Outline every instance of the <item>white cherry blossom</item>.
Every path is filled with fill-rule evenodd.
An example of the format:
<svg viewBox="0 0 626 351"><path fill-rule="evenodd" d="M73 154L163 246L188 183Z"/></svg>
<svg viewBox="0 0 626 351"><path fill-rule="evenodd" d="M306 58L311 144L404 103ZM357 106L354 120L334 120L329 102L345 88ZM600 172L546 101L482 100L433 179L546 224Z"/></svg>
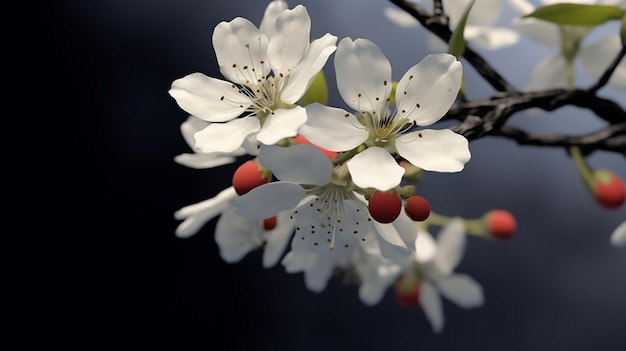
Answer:
<svg viewBox="0 0 626 351"><path fill-rule="evenodd" d="M519 34L515 31L505 27L497 26L496 23L502 13L502 1L498 0L481 0L475 2L469 15L464 30L464 38L469 42L484 48L493 50L512 45L518 42L519 38ZM470 0L442 0L443 6L445 13L449 16L450 28L453 30L457 27ZM389 20L403 27L415 27L419 26L419 22L407 12L394 7L385 8L385 14ZM436 52L446 51L446 45L440 38L433 34L429 34L429 47ZM427 11L432 11L432 0L427 0L424 5ZM414 1L418 5L422 5L420 1Z"/></svg>
<svg viewBox="0 0 626 351"><path fill-rule="evenodd" d="M578 58L584 69L591 75L598 78L603 74L615 58L622 46L618 33L607 35L600 39L591 42L583 40L590 30L589 28L576 26L562 26L535 18L520 18L514 20L515 29L542 46L554 49L553 53L541 60L531 74L529 82L526 88L530 90L537 90L559 88L573 88L574 82L574 60ZM566 1L540 0L541 6L567 2L568 3L610 5L626 7L626 1L620 0L572 0ZM622 60L608 82L609 86L619 89L626 89L626 60ZM508 0L513 8L522 16L530 13L536 9L535 5L526 0ZM571 58L572 62L568 63Z"/></svg>
<svg viewBox="0 0 626 351"><path fill-rule="evenodd" d="M389 97L391 92L392 74L389 62L377 46L368 40L344 38L339 44L334 60L338 89L345 103L354 110L355 114L343 110L314 103L305 107L308 119L299 132L314 144L329 150L340 152L347 151L355 154L347 163L353 183L362 188L372 187L382 191L390 189L400 184L404 170L393 157L398 154L414 165L428 171L449 172L461 171L470 158L467 138L448 129L423 129L414 131L414 126L428 126L438 121L449 109L457 97L462 77L462 65L452 54L430 54L406 72L397 85L395 99L395 111L390 109ZM356 150L358 146L365 147L364 151Z"/></svg>
<svg viewBox="0 0 626 351"><path fill-rule="evenodd" d="M305 110L296 104L336 48L336 37L328 33L310 43L310 32L311 22L306 8L300 4L290 11L284 1L273 1L268 5L260 29L245 18L238 17L229 22L221 22L215 27L212 38L216 56L221 72L227 81L209 77L201 73L193 73L174 81L169 92L181 108L192 115L212 123L195 134L195 147L202 152L211 154L216 152L226 153L233 152L250 142L255 146L246 150L255 155L257 141L264 144L273 144L284 138L295 136L299 127L306 121Z"/></svg>

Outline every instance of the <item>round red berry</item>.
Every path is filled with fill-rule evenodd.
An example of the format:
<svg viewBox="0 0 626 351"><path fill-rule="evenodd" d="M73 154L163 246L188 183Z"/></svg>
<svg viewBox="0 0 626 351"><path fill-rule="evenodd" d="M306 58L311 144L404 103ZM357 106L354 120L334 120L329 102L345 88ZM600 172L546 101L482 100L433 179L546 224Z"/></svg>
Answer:
<svg viewBox="0 0 626 351"><path fill-rule="evenodd" d="M428 201L424 197L418 196L413 196L406 200L405 205L405 212L412 220L417 221L424 221L429 217L430 213L430 206Z"/></svg>
<svg viewBox="0 0 626 351"><path fill-rule="evenodd" d="M336 155L337 157L337 152L328 150L313 144L307 139L303 136L298 134L294 138L294 142L297 144L307 144L315 146L318 150L325 154L328 158L332 160Z"/></svg>
<svg viewBox="0 0 626 351"><path fill-rule="evenodd" d="M505 240L511 237L514 233L516 231L517 225L515 217L509 212L505 210L492 210L487 214L486 219L488 229L493 237L498 239Z"/></svg>
<svg viewBox="0 0 626 351"><path fill-rule="evenodd" d="M266 230L271 230L275 228L277 224L277 217L275 216L271 217L270 217L263 220L263 228Z"/></svg>
<svg viewBox="0 0 626 351"><path fill-rule="evenodd" d="M399 216L402 206L402 202L398 194L391 192L376 191L369 200L368 207L371 217L380 223L391 223Z"/></svg>
<svg viewBox="0 0 626 351"><path fill-rule="evenodd" d="M626 197L626 191L624 183L619 177L612 173L607 171L596 171L594 174L594 181L593 185L595 198L598 203L605 209L616 209L622 206Z"/></svg>
<svg viewBox="0 0 626 351"><path fill-rule="evenodd" d="M233 175L232 182L234 188L237 194L241 196L253 189L261 185L268 183L268 180L264 176L263 172L260 170L260 166L257 162L250 160L240 165L234 173Z"/></svg>

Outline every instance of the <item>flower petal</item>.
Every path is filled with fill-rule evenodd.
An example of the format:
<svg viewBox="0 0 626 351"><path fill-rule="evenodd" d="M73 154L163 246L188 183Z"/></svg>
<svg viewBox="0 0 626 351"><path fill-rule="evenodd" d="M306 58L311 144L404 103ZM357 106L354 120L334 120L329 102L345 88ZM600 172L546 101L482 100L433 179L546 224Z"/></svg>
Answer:
<svg viewBox="0 0 626 351"><path fill-rule="evenodd" d="M233 187L232 186L223 190L214 197L195 204L185 206L174 213L174 217L177 219L185 219L177 228L175 233L177 237L183 238L187 238L197 233L200 229L203 226L214 217L220 215L225 209L229 207L231 202L237 195Z"/></svg>
<svg viewBox="0 0 626 351"><path fill-rule="evenodd" d="M379 147L371 147L354 156L347 164L353 183L362 188L372 187L381 191L386 191L400 184L404 172L404 168L400 166L387 150Z"/></svg>
<svg viewBox="0 0 626 351"><path fill-rule="evenodd" d="M617 227L611 235L610 240L611 244L614 246L626 246L626 221L625 221Z"/></svg>
<svg viewBox="0 0 626 351"><path fill-rule="evenodd" d="M300 184L323 185L330 182L333 169L333 165L324 154L312 145L303 144L288 147L268 146L261 147L258 158L260 164L265 167L270 169L275 176L280 180Z"/></svg>
<svg viewBox="0 0 626 351"><path fill-rule="evenodd" d="M260 131L260 121L255 117L245 117L243 118L235 119L225 123L213 123L195 134L196 146L201 152L209 153L214 152L233 152L239 148L250 134Z"/></svg>
<svg viewBox="0 0 626 351"><path fill-rule="evenodd" d="M437 284L442 295L462 308L475 308L483 305L484 301L484 297L482 287L472 278L463 274L454 274L454 275L438 281Z"/></svg>
<svg viewBox="0 0 626 351"><path fill-rule="evenodd" d="M269 42L268 49L268 56L269 56L273 73L278 76L287 76L302 60L309 45L311 21L306 8L301 5L297 5L294 9L283 11L277 18L275 24L275 31Z"/></svg>
<svg viewBox="0 0 626 351"><path fill-rule="evenodd" d="M281 100L286 103L296 103L305 93L318 73L326 63L329 57L336 49L336 44L337 37L327 33L324 36L313 41L308 48L302 61L291 73L286 86L281 95Z"/></svg>
<svg viewBox="0 0 626 351"><path fill-rule="evenodd" d="M268 44L269 41L266 35L264 34L245 18L238 17L229 22L221 22L215 28L213 33L212 40L217 60L222 74L230 81L242 84L248 85L252 82L256 83L258 78L266 77L270 72L269 60L267 56Z"/></svg>
<svg viewBox="0 0 626 351"><path fill-rule="evenodd" d="M190 114L207 121L216 122L221 122L230 120L242 114L252 103L251 99L245 95L240 93L238 88L229 82L209 77L201 73L193 73L173 82L171 88L168 92L182 109Z"/></svg>
<svg viewBox="0 0 626 351"><path fill-rule="evenodd" d="M305 191L297 184L286 182L273 182L255 188L244 195L237 198L233 201L232 205L235 212L241 216L249 219L262 220L274 216L280 212L294 208L305 195Z"/></svg>
<svg viewBox="0 0 626 351"><path fill-rule="evenodd" d="M597 78L601 77L618 54L622 44L621 44L619 36L616 34L608 36L589 45L584 46L579 49L578 54L584 67L589 73ZM612 87L620 89L626 89L626 60L622 59L613 73L608 83Z"/></svg>
<svg viewBox="0 0 626 351"><path fill-rule="evenodd" d="M254 227L257 223L239 216L231 209L227 209L221 215L216 225L215 234L215 240L219 248L220 257L227 263L234 263L239 261L250 251L262 245L262 241L260 235L260 229Z"/></svg>
<svg viewBox="0 0 626 351"><path fill-rule="evenodd" d="M438 235L437 242L437 251L434 262L439 271L445 275L450 275L461 260L464 253L466 242L465 226L461 219L455 218L450 221L447 225L442 228Z"/></svg>
<svg viewBox="0 0 626 351"><path fill-rule="evenodd" d="M451 54L432 54L427 56L406 72L397 85L396 94L398 117L405 118L415 121L417 125L424 126L429 125L439 120L449 110L456 98L459 91L463 74L461 63Z"/></svg>
<svg viewBox="0 0 626 351"><path fill-rule="evenodd" d="M396 139L396 148L399 154L406 159L412 164L427 171L446 172L457 172L462 170L471 157L467 139L461 135L447 129L437 130L426 129L406 134Z"/></svg>
<svg viewBox="0 0 626 351"><path fill-rule="evenodd" d="M418 228L417 232L417 236L415 242L415 261L422 264L433 261L437 251L437 246L434 239L431 234L427 231Z"/></svg>
<svg viewBox="0 0 626 351"><path fill-rule="evenodd" d="M262 261L263 267L268 268L275 266L283 254L293 231L293 222L289 220L290 213L286 211L277 214L277 224L275 228L265 232L264 238L266 243L264 249Z"/></svg>
<svg viewBox="0 0 626 351"><path fill-rule="evenodd" d="M348 106L359 112L374 112L381 113L387 105L387 99L391 92L391 65L380 49L370 41L365 39L357 39L353 42L351 38L344 38L339 42L334 62L337 85L341 96Z"/></svg>
<svg viewBox="0 0 626 351"><path fill-rule="evenodd" d="M466 40L488 49L494 50L515 44L519 41L519 36L518 32L505 28L500 28L484 26L467 26L464 31L464 33Z"/></svg>
<svg viewBox="0 0 626 351"><path fill-rule="evenodd" d="M269 115L267 117L261 128L261 130L257 135L257 140L266 145L272 145L284 138L295 136L302 125L306 122L307 116L305 109L299 105L291 109L279 109L275 110Z"/></svg>
<svg viewBox="0 0 626 351"><path fill-rule="evenodd" d="M174 161L179 164L192 168L197 169L203 169L212 168L227 164L233 163L236 159L232 154L216 153L184 153L178 155L174 157Z"/></svg>
<svg viewBox="0 0 626 351"><path fill-rule="evenodd" d="M419 301L422 308L433 329L434 332L439 333L443 329L444 321L443 309L440 296L433 286L428 281L423 281L420 287L420 297Z"/></svg>
<svg viewBox="0 0 626 351"><path fill-rule="evenodd" d="M535 41L539 44L549 48L560 46L561 37L559 31L559 27L553 23L529 17L530 18L518 18L513 21L513 29Z"/></svg>
<svg viewBox="0 0 626 351"><path fill-rule="evenodd" d="M194 134L208 126L210 123L192 115L190 115L180 126L181 135L182 135L184 139L191 149L196 150Z"/></svg>
<svg viewBox="0 0 626 351"><path fill-rule="evenodd" d="M565 88L567 87L566 71L566 60L559 54L555 54L541 60L534 69L531 75L530 80L526 88L529 91L534 91L550 89Z"/></svg>
<svg viewBox="0 0 626 351"><path fill-rule="evenodd" d="M267 6L261 23L259 27L261 31L269 38L271 38L275 31L275 25L277 17L285 10L288 8L286 1L280 0L269 1L268 6Z"/></svg>
<svg viewBox="0 0 626 351"><path fill-rule="evenodd" d="M418 27L420 24L418 20L409 14L405 11L394 7L388 7L384 9L384 16L392 22L402 27L409 28L414 27Z"/></svg>
<svg viewBox="0 0 626 351"><path fill-rule="evenodd" d="M313 144L328 150L340 152L350 150L356 147L368 139L369 134L366 129L362 126L355 116L342 109L327 106L316 103L314 103L305 107L307 118L306 122L298 132Z"/></svg>

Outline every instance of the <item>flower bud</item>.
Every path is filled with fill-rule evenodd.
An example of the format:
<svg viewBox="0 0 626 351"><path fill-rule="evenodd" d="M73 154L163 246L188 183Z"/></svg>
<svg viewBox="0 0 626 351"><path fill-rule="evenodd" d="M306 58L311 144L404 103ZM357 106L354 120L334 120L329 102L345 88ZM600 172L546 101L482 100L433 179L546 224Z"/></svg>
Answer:
<svg viewBox="0 0 626 351"><path fill-rule="evenodd" d="M405 211L409 218L415 221L424 221L429 217L430 213L430 206L428 202L424 197L418 196L412 196L406 200L404 207Z"/></svg>
<svg viewBox="0 0 626 351"><path fill-rule="evenodd" d="M609 171L603 170L596 170L593 174L593 180L592 189L596 200L604 209L617 209L623 204L626 196L626 190L623 181L615 174Z"/></svg>
<svg viewBox="0 0 626 351"><path fill-rule="evenodd" d="M420 284L419 280L415 275L411 274L413 272L408 272L398 278L394 284L394 294L398 302L403 306L409 308L413 308L417 306L419 302L420 290Z"/></svg>
<svg viewBox="0 0 626 351"><path fill-rule="evenodd" d="M234 188L236 192L240 196L261 185L268 183L268 179L266 179L263 172L260 168L260 166L257 162L250 160L240 165L234 173L233 175L232 182Z"/></svg>
<svg viewBox="0 0 626 351"><path fill-rule="evenodd" d="M270 217L263 220L263 228L268 231L273 229L276 227L277 223L277 217L275 216L271 217Z"/></svg>
<svg viewBox="0 0 626 351"><path fill-rule="evenodd" d="M388 192L376 191L369 200L368 206L369 212L373 219L374 219L380 223L391 223L399 216L402 206L402 202L399 196L394 192Z"/></svg>
<svg viewBox="0 0 626 351"><path fill-rule="evenodd" d="M497 239L504 240L509 239L513 235L516 230L517 225L515 217L508 211L499 209L490 211L485 215L485 219L486 225L489 231L492 236Z"/></svg>

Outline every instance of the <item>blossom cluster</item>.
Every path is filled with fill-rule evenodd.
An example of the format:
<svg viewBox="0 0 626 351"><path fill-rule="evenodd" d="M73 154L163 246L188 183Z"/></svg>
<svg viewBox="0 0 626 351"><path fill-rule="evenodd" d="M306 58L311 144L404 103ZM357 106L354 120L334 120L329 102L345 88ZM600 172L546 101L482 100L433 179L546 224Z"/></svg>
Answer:
<svg viewBox="0 0 626 351"><path fill-rule="evenodd" d="M219 23L213 30L212 42L223 79L192 73L173 82L169 93L189 116L181 126L182 135L193 152L178 155L174 161L189 167L201 169L238 163L231 185L210 199L181 208L175 212L175 218L181 221L175 234L183 239L196 234L212 219L218 217L214 235L223 261L235 263L252 251L262 251L264 268L281 263L287 273L303 273L306 287L315 292L323 291L336 270L349 272L357 277L359 299L366 305L378 304L390 288L400 302L411 307L419 305L437 333L444 325L440 295L467 309L483 305L484 298L481 286L469 276L453 272L462 258L467 233L498 239L507 239L516 229L515 217L503 210L489 211L481 219L467 220L456 217L446 217L431 211L428 200L418 194L414 184L424 172L460 172L470 160L469 142L464 136L446 128L437 128L437 124L458 100L463 78L463 66L456 56L446 53L434 53L426 56L394 81L390 62L376 45L367 39L339 38L329 33L311 41L311 19L303 4L290 8L284 0L274 0L269 3L259 27L242 17ZM339 94L347 107L328 106L317 83L330 59L333 63ZM510 31L501 31L498 37L509 42L515 42ZM434 225L442 228L435 238L431 233Z"/></svg>

